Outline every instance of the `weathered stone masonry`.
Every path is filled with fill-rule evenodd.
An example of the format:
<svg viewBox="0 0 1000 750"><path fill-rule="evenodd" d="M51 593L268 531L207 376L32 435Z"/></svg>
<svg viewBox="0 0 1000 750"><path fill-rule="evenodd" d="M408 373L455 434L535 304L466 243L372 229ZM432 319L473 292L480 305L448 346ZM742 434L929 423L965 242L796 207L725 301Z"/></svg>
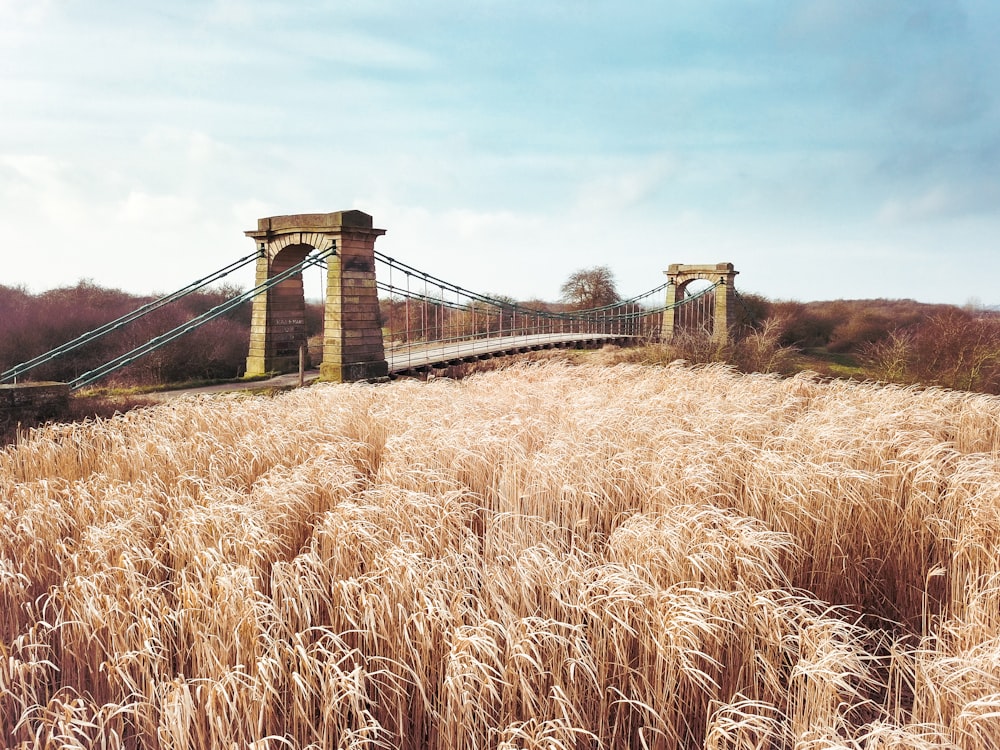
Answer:
<svg viewBox="0 0 1000 750"><path fill-rule="evenodd" d="M735 277L738 273L731 262L701 265L679 264L671 264L664 273L668 278L666 304L669 308L664 313L661 332L661 341L668 342L672 341L676 328L675 310L669 307L683 299L685 290L688 284L696 280L704 280L714 283L723 282L714 292L715 306L712 339L718 343L728 343L731 328L733 324L736 300L735 295Z"/></svg>
<svg viewBox="0 0 1000 750"><path fill-rule="evenodd" d="M70 387L67 383L45 382L31 382L13 385L0 385L0 422L13 421L32 422L64 418L68 412Z"/></svg>
<svg viewBox="0 0 1000 750"><path fill-rule="evenodd" d="M386 230L373 228L371 215L353 210L321 214L304 214L261 218L257 230L245 232L256 242L261 253L257 263L257 285L300 262L312 251L336 247L336 254L328 258L323 356L320 370L323 380L345 382L384 377L388 372L383 343L375 273L374 243ZM301 275L295 275L255 298L253 305L250 348L247 363L247 375L292 371L298 367L298 350L305 342L305 306Z"/></svg>

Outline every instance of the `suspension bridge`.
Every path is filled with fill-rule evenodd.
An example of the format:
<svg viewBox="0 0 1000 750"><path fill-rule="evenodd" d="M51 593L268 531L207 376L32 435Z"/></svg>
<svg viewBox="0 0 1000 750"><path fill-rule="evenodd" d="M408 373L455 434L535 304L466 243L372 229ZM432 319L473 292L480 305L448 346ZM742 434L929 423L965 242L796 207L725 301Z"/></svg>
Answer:
<svg viewBox="0 0 1000 750"><path fill-rule="evenodd" d="M255 242L254 252L73 340L0 373L0 390L30 379L32 370L90 343L192 293L220 281L239 269L255 264L255 283L253 288L63 384L70 392L88 386L238 307L252 304L252 317L246 376L288 372L313 366L308 356L303 271L312 266L325 269L324 329L320 378L338 382L382 379L485 358L554 347L584 347L670 340L681 331L698 331L722 343L729 337L737 296L733 264L670 265L666 281L639 295L592 309L574 310L560 306L532 307L467 289L377 251L374 243L386 230L374 228L371 215L354 210L322 214L303 214L262 218L246 235ZM705 282L695 294L690 289L694 281Z"/></svg>

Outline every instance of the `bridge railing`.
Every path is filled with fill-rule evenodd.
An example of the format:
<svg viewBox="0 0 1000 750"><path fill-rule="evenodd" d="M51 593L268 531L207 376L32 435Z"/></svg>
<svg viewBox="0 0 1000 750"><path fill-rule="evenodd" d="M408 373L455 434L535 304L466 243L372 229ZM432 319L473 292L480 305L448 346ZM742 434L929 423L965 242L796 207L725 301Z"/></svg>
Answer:
<svg viewBox="0 0 1000 750"><path fill-rule="evenodd" d="M623 338L656 342L659 338L666 310L685 307L684 320L695 321L707 319L718 283L668 306L660 304L667 283L636 296L597 308L580 310L542 303L524 304L513 300L470 291L375 251L385 354L395 359L425 352L431 348L446 348L449 356L458 356L476 349L485 339L512 343L514 348L557 341L609 340ZM336 251L332 249L310 255L300 263L272 277L260 285L74 379L70 384L74 391L120 369L301 272L310 265L327 266L324 259ZM0 374L0 382L14 380L41 364L61 356L221 278L256 259L255 252L175 292L35 358Z"/></svg>
<svg viewBox="0 0 1000 750"><path fill-rule="evenodd" d="M662 303L667 284L663 284L637 296L597 308L582 310L568 309L562 305L523 304L509 298L500 298L475 292L422 271L377 251L375 254L385 350L388 357L404 357L444 346L458 357L465 351L474 351L484 341L492 339L524 340L525 345L570 336L580 338L624 338L658 341L666 308ZM714 291L714 286L676 303L672 307L689 305Z"/></svg>

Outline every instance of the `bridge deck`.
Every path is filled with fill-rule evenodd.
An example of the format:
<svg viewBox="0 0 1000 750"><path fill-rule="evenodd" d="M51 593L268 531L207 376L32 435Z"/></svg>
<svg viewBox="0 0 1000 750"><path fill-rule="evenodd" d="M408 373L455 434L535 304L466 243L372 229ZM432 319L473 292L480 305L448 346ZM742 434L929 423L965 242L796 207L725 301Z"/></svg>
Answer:
<svg viewBox="0 0 1000 750"><path fill-rule="evenodd" d="M432 366L531 350L582 344L610 343L635 338L629 335L605 333L559 333L555 334L539 334L460 340L441 343L430 343L424 348L409 347L394 351L387 346L386 355L390 374L428 368Z"/></svg>

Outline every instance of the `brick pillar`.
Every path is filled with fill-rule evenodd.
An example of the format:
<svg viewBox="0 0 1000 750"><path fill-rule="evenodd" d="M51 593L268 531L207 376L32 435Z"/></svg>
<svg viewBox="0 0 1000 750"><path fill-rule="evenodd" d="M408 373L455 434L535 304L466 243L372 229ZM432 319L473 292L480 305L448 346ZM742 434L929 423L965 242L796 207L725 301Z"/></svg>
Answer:
<svg viewBox="0 0 1000 750"><path fill-rule="evenodd" d="M268 347L267 324L268 316L267 293L254 297L252 304L251 326L249 348L246 366L246 376L258 376L270 371L272 364L267 352ZM270 269L270 259L266 253L266 242L260 242L258 246L259 251L256 266L254 286L259 286L268 280Z"/></svg>
<svg viewBox="0 0 1000 750"><path fill-rule="evenodd" d="M714 283L723 282L714 290L715 297L712 341L723 344L729 342L729 332L734 322L736 301L735 294L735 277L738 273L731 262L700 265L671 264L664 273L668 278L666 306L673 305L679 298L679 292L688 282L698 279ZM673 339L676 329L676 317L673 308L664 311L660 338L662 342L668 343Z"/></svg>
<svg viewBox="0 0 1000 750"><path fill-rule="evenodd" d="M337 249L328 259L323 362L320 367L322 379L344 382L385 376L388 370L383 348L374 265L374 242L386 231L372 228L372 217L360 211L343 211L325 214L306 214L270 217L258 220L258 230L245 232L257 243L260 254L257 264L256 281L258 285L298 263L314 250ZM253 303L250 347L247 360L247 375L294 371L298 366L298 346L305 341L304 300L301 275L295 275L257 296Z"/></svg>
<svg viewBox="0 0 1000 750"><path fill-rule="evenodd" d="M671 307L677 301L678 287L679 264L671 264L665 274L668 278L668 283L666 299L665 303L668 309L664 310L661 328L660 340L664 343L668 343L672 341L675 331L675 310Z"/></svg>
<svg viewBox="0 0 1000 750"><path fill-rule="evenodd" d="M733 271L733 264L717 264L717 280L722 282L715 290L713 341L720 344L725 344L729 342L731 329L734 323L736 302L735 295L735 277L738 272Z"/></svg>
<svg viewBox="0 0 1000 750"><path fill-rule="evenodd" d="M247 361L247 375L254 375L269 372L290 372L298 368L299 348L307 343L305 320L305 303L301 274L296 274L274 286L254 299L252 312L250 349ZM258 258L255 284L259 284L299 263L315 248L310 245L299 243L276 248L272 246L270 252L266 251Z"/></svg>
<svg viewBox="0 0 1000 750"><path fill-rule="evenodd" d="M322 379L337 382L346 382L385 377L388 373L388 366L385 358L374 263L374 246L376 238L384 234L384 230L371 228L367 227L344 228L336 235L338 252L328 262L323 359L320 369Z"/></svg>

